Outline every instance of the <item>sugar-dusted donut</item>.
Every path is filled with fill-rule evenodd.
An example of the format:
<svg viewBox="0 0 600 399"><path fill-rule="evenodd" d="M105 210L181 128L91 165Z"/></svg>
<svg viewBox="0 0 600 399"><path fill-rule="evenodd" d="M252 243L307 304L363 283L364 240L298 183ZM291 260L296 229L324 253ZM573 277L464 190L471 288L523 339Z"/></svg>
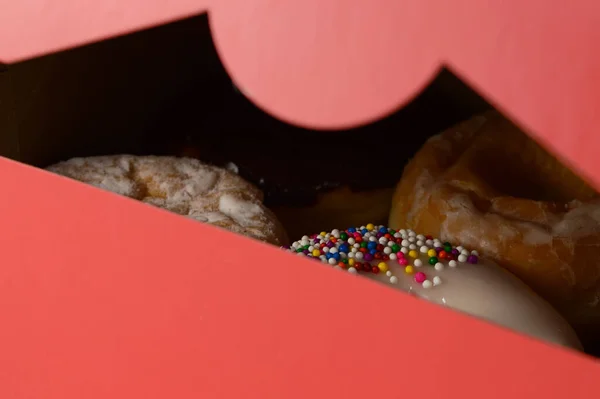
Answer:
<svg viewBox="0 0 600 399"><path fill-rule="evenodd" d="M115 155L83 158L75 158L47 167L49 171L119 194L210 224L256 239L277 245L285 244L287 240L286 234L274 215L262 203L263 195L261 191L232 172L202 163L196 159L170 157Z"/></svg>
<svg viewBox="0 0 600 399"><path fill-rule="evenodd" d="M473 249L485 252L490 258L516 275L552 304L573 326L586 345L600 332L600 204L597 192L514 125L497 113L493 112L472 119L430 139L406 167L394 195L389 223L391 227L403 226L453 242L460 242Z"/></svg>
<svg viewBox="0 0 600 399"><path fill-rule="evenodd" d="M569 325L549 304L513 275L475 251L428 236L417 234L411 230L395 230L369 224L361 227L332 231L304 237L284 248L301 256L306 256L351 273L368 277L441 305L449 307L546 341L580 350L581 345L576 335Z"/></svg>

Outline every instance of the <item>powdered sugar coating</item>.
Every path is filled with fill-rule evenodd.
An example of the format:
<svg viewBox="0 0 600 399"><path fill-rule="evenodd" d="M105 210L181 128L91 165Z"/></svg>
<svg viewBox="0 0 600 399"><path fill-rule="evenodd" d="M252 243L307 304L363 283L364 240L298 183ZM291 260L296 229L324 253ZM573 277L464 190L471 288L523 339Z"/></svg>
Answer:
<svg viewBox="0 0 600 399"><path fill-rule="evenodd" d="M71 159L48 167L49 171L92 185L102 189L138 200L202 222L207 223L250 237L277 245L284 244L287 239L284 230L274 216L262 203L263 195L260 190L232 172L203 163L195 159L158 156L114 155Z"/></svg>

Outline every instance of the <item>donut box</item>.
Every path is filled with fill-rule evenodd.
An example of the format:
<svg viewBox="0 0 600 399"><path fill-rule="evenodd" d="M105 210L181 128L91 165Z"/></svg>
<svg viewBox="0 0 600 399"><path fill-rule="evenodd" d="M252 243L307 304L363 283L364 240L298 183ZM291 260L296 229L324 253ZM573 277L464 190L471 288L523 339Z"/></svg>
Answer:
<svg viewBox="0 0 600 399"><path fill-rule="evenodd" d="M157 134L148 135L165 105L190 88L198 99L198 121L216 104L239 96L287 123L320 130L324 138L334 134L331 130L369 124L411 106L432 84L438 96L452 91L455 114L479 112L489 104L498 109L591 183L600 184L596 106L600 101L593 82L599 81L595 43L598 8L593 1L570 2L568 9L543 3L457 1L450 5L440 1L324 2L213 1L141 2L135 0L70 4L53 0L29 0L4 6L0 19L0 132L0 178L2 182L0 250L0 396L6 398L306 398L348 398L412 396L429 398L586 397L599 393L597 360L591 356L562 349L327 268L273 247L45 172L39 168L72 156L169 151L173 134L168 119ZM206 127L203 134L210 135L211 129L236 115L225 114ZM348 161L328 146L333 162ZM458 87L458 79L486 100ZM298 151L315 149L298 138ZM364 157L378 156L376 145ZM452 73L457 79L439 79Z"/></svg>

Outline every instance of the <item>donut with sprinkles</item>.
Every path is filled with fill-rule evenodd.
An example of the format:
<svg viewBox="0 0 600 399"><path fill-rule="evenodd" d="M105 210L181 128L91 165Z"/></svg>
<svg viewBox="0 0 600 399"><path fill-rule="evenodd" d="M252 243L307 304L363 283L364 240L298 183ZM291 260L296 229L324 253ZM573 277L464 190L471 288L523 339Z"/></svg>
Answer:
<svg viewBox="0 0 600 399"><path fill-rule="evenodd" d="M475 250L470 250L461 245L406 229L397 230L369 223L362 226L304 236L283 249L287 251L354 275L370 278L402 291L437 304L448 307L534 337L572 348L581 349L579 339L568 323L543 299L537 295L519 279L480 254Z"/></svg>

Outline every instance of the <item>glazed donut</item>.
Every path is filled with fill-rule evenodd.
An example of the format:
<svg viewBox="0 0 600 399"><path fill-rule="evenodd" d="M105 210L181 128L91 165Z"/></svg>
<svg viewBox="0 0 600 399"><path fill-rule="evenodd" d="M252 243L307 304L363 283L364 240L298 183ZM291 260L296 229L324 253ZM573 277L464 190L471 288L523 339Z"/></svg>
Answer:
<svg viewBox="0 0 600 399"><path fill-rule="evenodd" d="M285 249L301 256L306 256L351 273L365 276L429 301L481 318L519 332L556 344L580 350L581 345L576 335L567 322L544 300L517 278L478 253L431 237L417 234L411 230L396 230L370 224L364 226L303 237Z"/></svg>
<svg viewBox="0 0 600 399"><path fill-rule="evenodd" d="M600 330L600 207L598 193L514 125L495 111L474 118L430 139L406 167L394 195L389 225L394 228L404 226L453 242L457 241L482 252L517 276L553 305L570 322L586 346Z"/></svg>
<svg viewBox="0 0 600 399"><path fill-rule="evenodd" d="M196 159L167 157L120 155L82 158L75 158L47 167L48 171L156 206L160 208L246 236L276 245L281 245L287 243L287 236L277 219L262 203L262 192L251 184L229 171L204 164Z"/></svg>

